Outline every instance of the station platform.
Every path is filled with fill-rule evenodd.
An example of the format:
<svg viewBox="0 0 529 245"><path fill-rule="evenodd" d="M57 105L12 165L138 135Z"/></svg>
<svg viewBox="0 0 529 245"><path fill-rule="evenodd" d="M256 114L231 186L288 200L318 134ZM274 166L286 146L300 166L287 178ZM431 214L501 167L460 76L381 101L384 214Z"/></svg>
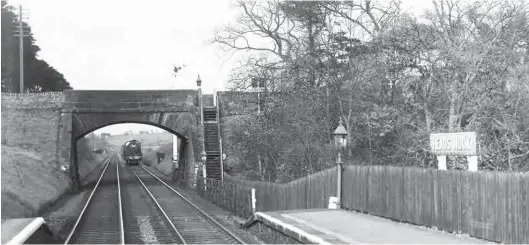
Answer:
<svg viewBox="0 0 529 245"><path fill-rule="evenodd" d="M424 227L401 223L375 216L351 211L327 209L312 209L308 210L294 210L270 212L257 212L247 221L242 225L247 228L259 222L260 222L275 230L282 232L282 233L303 243L316 244L386 244L386 243L397 244L486 244L491 242L470 237L465 237Z"/></svg>
<svg viewBox="0 0 529 245"><path fill-rule="evenodd" d="M63 243L59 237L48 227L42 217L38 217L34 218L29 218L7 219L1 221L1 244L52 244Z"/></svg>

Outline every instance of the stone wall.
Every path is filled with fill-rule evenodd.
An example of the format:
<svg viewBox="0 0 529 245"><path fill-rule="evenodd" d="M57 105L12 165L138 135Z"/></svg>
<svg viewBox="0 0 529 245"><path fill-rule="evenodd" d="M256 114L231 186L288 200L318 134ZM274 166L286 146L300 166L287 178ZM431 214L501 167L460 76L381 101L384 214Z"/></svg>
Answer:
<svg viewBox="0 0 529 245"><path fill-rule="evenodd" d="M258 98L257 93L246 92L234 91L224 91L222 92L218 92L217 95L221 118L224 118L237 115L244 115L249 114L253 112L257 112L257 102Z"/></svg>
<svg viewBox="0 0 529 245"><path fill-rule="evenodd" d="M65 92L66 106L74 111L83 110L88 110L91 112L103 111L108 112L114 110L121 112L126 111L133 111L137 112L157 110L158 111L168 110L173 111L188 111L189 106L195 106L196 102L197 91L193 90L115 90L70 90Z"/></svg>
<svg viewBox="0 0 529 245"><path fill-rule="evenodd" d="M198 122L200 117L197 106L197 90L140 90L136 91L88 90L70 90L63 92L15 94L2 93L2 144L6 146L15 147L23 149L33 149L37 152L44 154L46 159L50 159L47 164L56 169L74 162L78 149L72 147L77 139L98 128L117 123L145 123L164 128L185 138L188 146L185 150L186 156L186 168L188 174L193 173L195 162L200 160L200 154L202 147L203 131ZM83 178L83 173L78 177L78 165L70 165L70 174L73 179Z"/></svg>
<svg viewBox="0 0 529 245"><path fill-rule="evenodd" d="M61 165L69 166L69 153L70 141L60 140L65 138L69 139L69 135L64 135L64 119L63 106L65 97L63 93L14 94L2 93L2 105L1 118L2 136L1 140L2 146L2 218L28 217L36 215L63 195L70 190L72 183L68 173L60 170ZM80 164L85 164L80 172L80 177L83 178L90 174L99 163L101 156L93 156L89 149L83 149L84 155Z"/></svg>
<svg viewBox="0 0 529 245"><path fill-rule="evenodd" d="M10 94L2 93L2 121L1 125L2 129L2 145L17 147L24 149L31 149L43 154L48 158L52 159L54 166L65 162L60 158L59 153L62 146L59 144L61 135L61 111L64 100L64 94L60 93L21 94Z"/></svg>

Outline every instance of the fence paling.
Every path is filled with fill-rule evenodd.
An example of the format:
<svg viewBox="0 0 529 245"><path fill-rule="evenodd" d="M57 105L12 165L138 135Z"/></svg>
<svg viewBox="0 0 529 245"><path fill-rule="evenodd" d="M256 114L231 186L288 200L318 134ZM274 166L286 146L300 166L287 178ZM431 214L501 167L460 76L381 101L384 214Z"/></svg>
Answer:
<svg viewBox="0 0 529 245"><path fill-rule="evenodd" d="M468 233L474 236L502 242L517 243L527 243L528 237L527 226L529 219L527 209L527 185L529 176L525 174L497 173L471 173L459 171L441 171L425 169L407 169L371 167L364 172L365 168L360 166L348 167L344 173L344 179L343 208L365 211L381 216L422 225L435 226L442 230ZM370 184L364 186L360 183L365 182Z"/></svg>
<svg viewBox="0 0 529 245"><path fill-rule="evenodd" d="M342 207L420 225L433 226L445 231L465 233L481 238L508 243L529 243L529 175L525 173L482 172L474 173L459 171L379 166L347 166L343 172ZM326 208L329 197L336 195L336 167L284 184L239 180L232 177L225 177L225 183L211 182L211 193L204 192L200 180L197 186L197 192L215 203L222 202L224 207L236 214L245 217L251 216L251 204L250 195L252 187L256 189L257 211L269 211L310 208Z"/></svg>

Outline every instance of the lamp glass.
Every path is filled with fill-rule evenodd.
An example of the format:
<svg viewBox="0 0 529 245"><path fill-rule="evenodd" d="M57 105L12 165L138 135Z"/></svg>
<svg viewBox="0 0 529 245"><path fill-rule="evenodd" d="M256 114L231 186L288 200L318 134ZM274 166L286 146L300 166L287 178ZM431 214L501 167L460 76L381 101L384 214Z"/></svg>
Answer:
<svg viewBox="0 0 529 245"><path fill-rule="evenodd" d="M197 86L200 87L201 87L201 83L202 81L199 75L198 76L196 82L197 82Z"/></svg>
<svg viewBox="0 0 529 245"><path fill-rule="evenodd" d="M339 147L341 148L345 148L347 144L347 139L346 135L341 135L339 139Z"/></svg>
<svg viewBox="0 0 529 245"><path fill-rule="evenodd" d="M335 140L335 146L339 149L345 148L347 143L347 135L339 135L335 134L334 136Z"/></svg>
<svg viewBox="0 0 529 245"><path fill-rule="evenodd" d="M343 125L342 120L340 120L339 125L336 129L333 134L335 142L335 146L339 149L342 149L346 147L347 141L347 137L348 133L344 126Z"/></svg>

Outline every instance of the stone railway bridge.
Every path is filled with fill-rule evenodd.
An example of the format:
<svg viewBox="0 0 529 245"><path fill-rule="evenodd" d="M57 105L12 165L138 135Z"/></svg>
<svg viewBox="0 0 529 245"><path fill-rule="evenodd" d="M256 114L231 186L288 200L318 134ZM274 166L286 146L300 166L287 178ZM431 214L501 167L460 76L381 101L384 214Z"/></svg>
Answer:
<svg viewBox="0 0 529 245"><path fill-rule="evenodd" d="M79 165L77 157L77 140L97 129L113 124L126 123L141 123L160 127L178 136L183 144L179 153L179 176L194 176L196 170L195 166L202 163L202 154L206 153L206 170L208 178L222 178L223 167L222 124L222 117L245 114L256 111L257 97L255 93L245 92L218 92L212 95L202 95L200 86L195 90L70 90L62 92L34 93L18 94L2 93L2 144L34 150L45 154L46 161L51 162L54 168L59 169L61 165L69 165L69 175L76 187L79 182ZM232 108L244 108L245 111L236 111Z"/></svg>
<svg viewBox="0 0 529 245"><path fill-rule="evenodd" d="M109 125L123 123L139 123L153 125L164 129L180 137L183 143L180 166L182 171L190 171L194 170L195 156L199 156L202 149L200 131L200 109L197 90L147 91L80 91L72 90L64 92L64 102L61 111L61 136L58 140L63 148L61 156L70 162L70 174L75 183L79 181L76 143L78 139L95 130Z"/></svg>
<svg viewBox="0 0 529 245"><path fill-rule="evenodd" d="M78 139L95 130L109 125L121 123L139 123L148 124L162 128L182 138L181 156L180 169L189 173L194 170L195 161L200 160L200 153L202 149L202 139L200 127L200 105L198 95L200 90L131 91L122 91L70 90L60 93L16 94L2 93L2 144L17 146L24 148L30 146L37 151L55 153L53 157L57 170L60 165L69 165L69 174L75 186L78 186L79 178L76 143Z"/></svg>

